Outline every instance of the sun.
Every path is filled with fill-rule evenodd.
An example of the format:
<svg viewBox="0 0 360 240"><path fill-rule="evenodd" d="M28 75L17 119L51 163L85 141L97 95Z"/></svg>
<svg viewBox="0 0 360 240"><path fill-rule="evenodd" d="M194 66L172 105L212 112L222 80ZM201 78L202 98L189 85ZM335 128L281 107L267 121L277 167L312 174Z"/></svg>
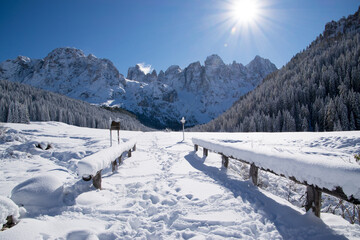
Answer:
<svg viewBox="0 0 360 240"><path fill-rule="evenodd" d="M256 0L233 0L230 7L230 12L232 16L233 19L238 23L242 24L247 23L251 23L255 21L258 15L259 8L257 4Z"/></svg>

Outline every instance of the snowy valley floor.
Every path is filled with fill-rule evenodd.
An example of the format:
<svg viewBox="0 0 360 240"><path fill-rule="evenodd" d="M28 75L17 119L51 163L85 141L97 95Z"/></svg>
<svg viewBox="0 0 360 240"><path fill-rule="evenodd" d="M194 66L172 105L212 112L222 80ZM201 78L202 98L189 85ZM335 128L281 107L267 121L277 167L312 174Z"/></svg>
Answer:
<svg viewBox="0 0 360 240"><path fill-rule="evenodd" d="M57 195L33 197L33 205L28 207L17 225L0 233L0 239L169 239L360 239L360 224L352 224L336 215L323 213L320 219L280 197L252 185L250 181L243 178L241 167L231 160L229 169L221 168L221 156L212 153L205 159L200 152L194 153L191 137L196 137L241 140L255 147L278 143L277 147L307 153L312 156L316 154L326 154L335 159L350 162L353 154L360 151L360 132L319 133L281 134L272 134L186 133L186 142L181 142L183 133L151 132L146 133L122 131L120 136L123 141L137 136L137 149L130 158L125 158L116 172L112 173L110 167L104 172L102 182L103 190L95 190L90 183L82 181L77 174L77 162L84 157L94 153L109 146L109 130L81 128L55 122L40 123L34 122L30 124L2 124L0 131L0 196L11 197L11 192L15 186L28 179L50 173L58 180L55 185L60 183L61 192ZM267 185L269 190L286 188L288 183L279 178L264 175L263 185ZM39 143L52 148L45 150L35 147Z"/></svg>

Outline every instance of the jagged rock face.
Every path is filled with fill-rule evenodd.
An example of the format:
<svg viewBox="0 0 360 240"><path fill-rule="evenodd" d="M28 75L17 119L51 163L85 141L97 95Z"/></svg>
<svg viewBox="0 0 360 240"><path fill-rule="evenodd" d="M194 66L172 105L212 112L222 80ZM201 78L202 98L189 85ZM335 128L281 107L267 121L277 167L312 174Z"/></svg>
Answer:
<svg viewBox="0 0 360 240"><path fill-rule="evenodd" d="M145 75L145 73L144 72L140 70L140 66L138 65L134 66L136 67L130 67L128 70L127 79L130 79L140 81L144 81Z"/></svg>
<svg viewBox="0 0 360 240"><path fill-rule="evenodd" d="M343 17L338 21L332 21L328 23L325 25L325 29L323 33L323 37L327 38L336 37L338 33L339 34L344 34L346 33L358 31L360 27L360 6L358 10L355 14L354 14L347 17L348 18Z"/></svg>
<svg viewBox="0 0 360 240"><path fill-rule="evenodd" d="M14 81L19 82L23 81L27 76L32 74L34 71L35 66L38 64L39 60L31 60L30 58L22 56L18 56L15 60L7 60L1 63L0 64L0 71L1 77L2 79Z"/></svg>
<svg viewBox="0 0 360 240"><path fill-rule="evenodd" d="M199 62L192 63L184 69L176 65L170 66L165 72L161 71L157 74L155 70L150 73L145 74L139 65L129 68L126 80L109 60L97 58L91 54L87 56L80 50L72 48L59 48L54 50L43 59L35 60L24 57L20 57L0 63L0 78L23 83L59 93L92 103L110 105L117 105L135 113L143 120L151 123L153 127L163 128L167 127L176 128L180 126L179 121L183 115L187 120L186 125L190 126L207 122L223 113L242 95L255 88L267 74L275 70L276 66L267 60L257 57L246 66L235 62L227 66L218 55L212 55L206 58L204 66Z"/></svg>
<svg viewBox="0 0 360 240"><path fill-rule="evenodd" d="M106 59L99 59L91 54L87 56L80 50L72 48L57 48L47 55L44 59L38 60L39 59L32 60L25 57L19 57L14 60L10 60L0 63L1 74L1 78L27 84L66 95L78 99L84 100L93 103L97 103L110 100L115 96L123 95L124 91L125 78L118 71L112 63Z"/></svg>
<svg viewBox="0 0 360 240"><path fill-rule="evenodd" d="M157 78L158 77L156 71L154 70L150 73L146 74L142 71L139 65L138 64L134 67L130 67L128 70L127 79L128 79L134 80L142 82L146 82L151 83L149 82L154 82Z"/></svg>
<svg viewBox="0 0 360 240"><path fill-rule="evenodd" d="M135 66L129 69L128 79L130 76L133 84L138 83L139 87L127 88L126 99L132 99L131 102L126 103L124 107L131 105L131 111L145 115L152 120L156 120L163 127L176 125L179 119L184 115L187 120L188 125L193 125L201 123L205 123L218 116L230 107L239 97L255 88L266 75L276 70L276 66L269 61L258 56L246 66L235 62L227 66L218 55L210 55L205 61L204 67L200 62L191 63L187 68L183 69L176 65L170 66L165 72L161 71L156 79L152 74L137 73L140 69ZM131 92L134 90L142 92L140 94Z"/></svg>
<svg viewBox="0 0 360 240"><path fill-rule="evenodd" d="M249 70L248 71L252 73L252 76L249 76L249 81L255 85L259 84L258 83L258 79L262 79L271 72L275 71L274 70L274 66L268 59L264 59L258 56L257 56L245 67Z"/></svg>

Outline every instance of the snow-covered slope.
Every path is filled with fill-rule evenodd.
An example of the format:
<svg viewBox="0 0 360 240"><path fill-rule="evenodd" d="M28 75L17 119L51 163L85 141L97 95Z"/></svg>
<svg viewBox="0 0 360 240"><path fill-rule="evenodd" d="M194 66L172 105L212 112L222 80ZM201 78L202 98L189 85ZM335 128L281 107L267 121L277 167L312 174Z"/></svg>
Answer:
<svg viewBox="0 0 360 240"><path fill-rule="evenodd" d="M59 93L95 104L117 105L138 115L140 119L155 127L163 128L168 127L175 128L179 126L178 121L183 115L187 120L186 125L190 126L201 123L205 123L218 116L230 107L238 98L256 87L267 74L277 69L269 60L257 56L247 66L234 62L227 66L218 55L210 55L202 66L199 62L192 63L183 70L178 66L170 66L165 72L161 71L157 76L156 70L146 74L139 65L129 68L126 80L109 60L97 58L91 54L87 56L80 50L72 48L56 48L43 59L32 59L20 56L13 60L8 60L0 63L0 79L19 82Z"/></svg>
<svg viewBox="0 0 360 240"><path fill-rule="evenodd" d="M103 171L102 190L95 190L90 182L84 182L77 174L77 164L80 160L109 146L109 130L81 128L55 122L33 122L29 124L7 124L0 129L0 195L24 205L27 212L21 211L18 225L0 233L0 239L131 239L327 239L360 239L360 225L351 224L339 216L322 212L320 220L311 213L305 213L303 208L289 203L294 197L300 199L304 191L302 185L295 187L302 189L298 192L288 190L296 188L281 177L273 176L260 172L261 185L269 190L263 190L255 186L245 179L241 166L231 158L228 170L221 167L221 157L211 152L205 160L200 153L195 153L190 139L195 136L204 139L220 139L228 141L242 141L247 145L259 149L266 146L296 154L296 148L311 158L326 155L333 161L347 161L355 152L359 152L360 132L314 133L235 134L213 133L187 133L185 142L178 142L183 138L181 133L156 132L144 133L138 138L137 149L130 158L125 158L116 172L112 173L110 167ZM121 131L121 140L130 139L142 133ZM35 147L36 143L51 144L52 149L44 150ZM323 212L331 206L324 204Z"/></svg>

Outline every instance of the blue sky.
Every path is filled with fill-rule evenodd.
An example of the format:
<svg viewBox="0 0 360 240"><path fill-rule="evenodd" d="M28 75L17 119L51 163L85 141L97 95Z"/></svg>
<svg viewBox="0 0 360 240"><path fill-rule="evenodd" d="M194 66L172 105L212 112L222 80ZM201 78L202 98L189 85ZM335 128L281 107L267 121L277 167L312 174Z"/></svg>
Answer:
<svg viewBox="0 0 360 240"><path fill-rule="evenodd" d="M287 63L292 57L311 43L323 30L326 23L354 13L360 5L359 0L257 0L258 13L251 22L239 24L232 14L233 0L27 0L0 0L0 60L13 59L20 55L36 58L43 58L54 48L66 46L82 49L86 54L92 53L97 57L110 59L126 78L128 67L141 63L150 64L157 72L175 64L183 68L192 62L199 61L203 64L206 57L212 54L217 54L228 64L234 60L245 65L257 55L267 58L280 67Z"/></svg>

